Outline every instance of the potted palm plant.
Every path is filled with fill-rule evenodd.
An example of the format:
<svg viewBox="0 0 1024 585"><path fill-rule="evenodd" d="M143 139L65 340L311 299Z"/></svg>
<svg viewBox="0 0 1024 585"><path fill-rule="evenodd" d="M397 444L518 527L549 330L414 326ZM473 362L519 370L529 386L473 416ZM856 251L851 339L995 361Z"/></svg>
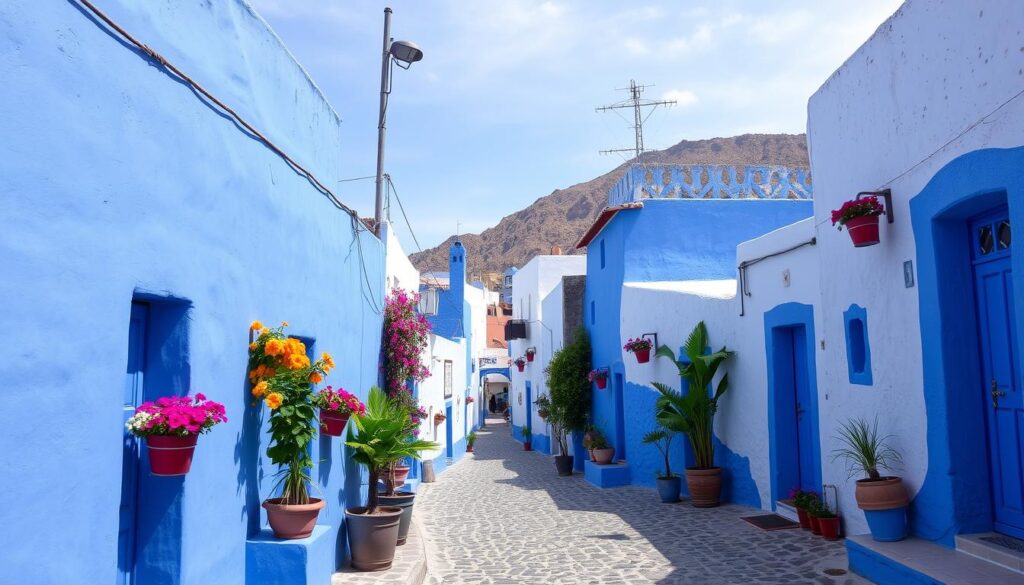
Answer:
<svg viewBox="0 0 1024 585"><path fill-rule="evenodd" d="M681 482L680 477L672 472L670 464L670 455L671 443L676 433L666 428L660 428L646 434L642 439L643 443L655 445L663 457L664 465L664 473L657 476L656 480L657 490L663 503L671 503L679 501L681 489Z"/></svg>
<svg viewBox="0 0 1024 585"><path fill-rule="evenodd" d="M907 534L907 509L909 498L901 478L896 476L883 476L879 470L890 470L902 461L900 454L888 445L889 436L878 436L877 421L869 425L865 419L850 419L841 426L837 437L843 446L833 451L833 460L842 459L846 461L851 477L860 474L866 477L856 481L855 497L859 508L863 510L873 537L876 541L896 541L904 539Z"/></svg>
<svg viewBox="0 0 1024 585"><path fill-rule="evenodd" d="M285 324L275 328L260 328L258 336L250 345L250 379L253 383L252 394L270 409L270 431L272 441L266 453L279 469L281 496L264 501L263 506L267 511L268 520L276 537L289 539L304 538L311 534L324 503L322 499L309 497L309 485L313 482L307 472L313 465L308 446L316 436L313 385L320 382L334 366L331 356L325 353L315 363L308 357L304 343L297 338L287 337L284 333Z"/></svg>
<svg viewBox="0 0 1024 585"><path fill-rule="evenodd" d="M728 373L722 376L712 394L710 390L713 381L722 364L735 354L723 347L717 351L705 353L708 342L708 332L702 320L694 328L683 345L688 362L678 361L673 351L667 346L659 346L656 355L669 358L676 364L679 376L689 383L689 389L685 396L660 383L652 383L660 394L656 403L656 420L661 427L686 434L694 453L695 465L686 469L686 480L692 503L695 507L714 507L719 505L722 485L721 468L714 466L713 422L720 398L728 390Z"/></svg>
<svg viewBox="0 0 1024 585"><path fill-rule="evenodd" d="M404 458L418 458L421 451L437 448L436 444L411 437L409 429L409 411L389 398L379 387L370 389L365 415L357 415L352 418L354 425L350 425L346 443L353 451L352 459L367 469L369 482L366 506L346 508L346 520L353 567L360 570L371 571L385 570L391 566L399 539L403 515L407 514L411 519L411 505L408 512L397 506L382 506L377 486L383 475L398 461Z"/></svg>
<svg viewBox="0 0 1024 585"><path fill-rule="evenodd" d="M466 450L468 452L474 452L474 445L477 439L477 435L474 430L466 436L467 447Z"/></svg>

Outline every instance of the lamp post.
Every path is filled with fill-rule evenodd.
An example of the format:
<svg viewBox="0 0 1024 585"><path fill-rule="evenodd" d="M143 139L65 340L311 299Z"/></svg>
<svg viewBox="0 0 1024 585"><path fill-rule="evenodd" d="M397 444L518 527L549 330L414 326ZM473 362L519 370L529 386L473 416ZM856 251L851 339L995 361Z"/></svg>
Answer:
<svg viewBox="0 0 1024 585"><path fill-rule="evenodd" d="M375 234L380 238L383 215L383 185L384 163L384 149L386 125L386 114L388 99L391 89L391 82L392 62L397 63L400 68L407 69L413 63L422 59L424 53L415 43L408 41L393 41L390 35L391 19L392 11L388 6L384 11L384 25L379 115L375 207Z"/></svg>

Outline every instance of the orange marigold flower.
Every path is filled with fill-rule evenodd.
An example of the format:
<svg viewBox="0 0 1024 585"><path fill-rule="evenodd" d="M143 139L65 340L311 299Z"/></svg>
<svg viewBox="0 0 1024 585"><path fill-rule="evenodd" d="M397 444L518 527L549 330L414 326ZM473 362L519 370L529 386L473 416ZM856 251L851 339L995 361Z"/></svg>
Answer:
<svg viewBox="0 0 1024 585"><path fill-rule="evenodd" d="M290 325L289 324L287 321L282 321L281 324L282 327L286 327Z"/></svg>
<svg viewBox="0 0 1024 585"><path fill-rule="evenodd" d="M324 352L321 356L321 360L323 362L327 369L332 369L335 367L335 363L332 357L329 353Z"/></svg>
<svg viewBox="0 0 1024 585"><path fill-rule="evenodd" d="M252 390L252 395L257 398L261 398L267 393L268 385L267 381L261 381L255 385Z"/></svg>
<svg viewBox="0 0 1024 585"><path fill-rule="evenodd" d="M309 379L310 383L316 384L320 383L323 379L323 378L320 373L314 371L310 374Z"/></svg>
<svg viewBox="0 0 1024 585"><path fill-rule="evenodd" d="M280 355L284 352L285 348L285 344L281 340L277 339L271 339L266 342L264 351L267 355L272 356L276 356Z"/></svg>
<svg viewBox="0 0 1024 585"><path fill-rule="evenodd" d="M250 326L250 330L260 330L264 328L264 326L260 321L256 320L252 322Z"/></svg>
<svg viewBox="0 0 1024 585"><path fill-rule="evenodd" d="M277 392L273 392L266 396L265 401L266 404L270 409L275 410L280 407L283 401L283 398L281 394Z"/></svg>
<svg viewBox="0 0 1024 585"><path fill-rule="evenodd" d="M249 347L249 350L254 350L257 348L257 344L255 343L250 343L248 347Z"/></svg>

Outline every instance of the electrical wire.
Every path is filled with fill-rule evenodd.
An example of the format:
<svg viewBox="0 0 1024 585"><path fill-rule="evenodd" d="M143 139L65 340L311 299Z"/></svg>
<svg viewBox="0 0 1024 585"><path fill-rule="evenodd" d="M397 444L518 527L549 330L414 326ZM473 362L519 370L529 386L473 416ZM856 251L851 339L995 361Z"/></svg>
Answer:
<svg viewBox="0 0 1024 585"><path fill-rule="evenodd" d="M422 253L423 251L414 232L398 193L394 186L390 175L386 174L384 176L389 186L390 191L394 193L396 201L398 202L401 213L416 246L419 252ZM439 281L433 274L428 273L433 280L436 287L440 289L442 287Z"/></svg>

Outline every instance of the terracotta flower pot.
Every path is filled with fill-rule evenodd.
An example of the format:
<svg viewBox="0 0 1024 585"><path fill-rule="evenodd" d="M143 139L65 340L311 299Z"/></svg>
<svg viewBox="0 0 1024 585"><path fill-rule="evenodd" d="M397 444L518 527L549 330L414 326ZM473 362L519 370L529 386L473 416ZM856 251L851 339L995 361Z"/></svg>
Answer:
<svg viewBox="0 0 1024 585"><path fill-rule="evenodd" d="M844 226L847 230L855 247L864 247L878 244L880 240L879 235L879 216L865 216L857 217L845 222Z"/></svg>
<svg viewBox="0 0 1024 585"><path fill-rule="evenodd" d="M389 569L392 565L397 544L402 512L401 507L377 507L377 514L365 515L366 507L358 507L346 509L346 522L351 554L351 563L354 568L363 571L381 571Z"/></svg>
<svg viewBox="0 0 1024 585"><path fill-rule="evenodd" d="M645 350L638 350L634 352L638 363L648 363L650 359L650 355L651 351L649 348Z"/></svg>
<svg viewBox="0 0 1024 585"><path fill-rule="evenodd" d="M196 444L198 439L198 435L191 435L184 437L151 435L146 437L151 473L156 476L179 476L187 474L190 468Z"/></svg>
<svg viewBox="0 0 1024 585"><path fill-rule="evenodd" d="M686 469L686 481L691 498L691 502L694 507L703 508L716 507L720 505L721 485L722 487L721 468L716 467L709 469Z"/></svg>
<svg viewBox="0 0 1024 585"><path fill-rule="evenodd" d="M276 537L283 539L299 539L309 537L316 524L320 511L325 505L322 499L310 498L309 504L282 504L282 498L272 498L263 502L262 507L266 509L269 523Z"/></svg>
<svg viewBox="0 0 1024 585"><path fill-rule="evenodd" d="M878 480L863 479L856 482L855 496L858 506L864 511L873 539L885 542L903 540L907 534L907 517L906 510L910 500L900 477L884 477Z"/></svg>
<svg viewBox="0 0 1024 585"><path fill-rule="evenodd" d="M813 534L818 535L822 534L820 526L820 519L813 515L809 515L810 528Z"/></svg>
<svg viewBox="0 0 1024 585"><path fill-rule="evenodd" d="M614 457L615 452L614 448L607 448L603 449L593 449L594 462L601 465L606 465L611 463Z"/></svg>
<svg viewBox="0 0 1024 585"><path fill-rule="evenodd" d="M382 493L378 495L380 506L396 507L402 509L402 514L400 518L399 529L397 539L397 545L401 546L406 543L413 513L413 508L415 501L415 493L407 492L396 492L394 496L389 496Z"/></svg>
<svg viewBox="0 0 1024 585"><path fill-rule="evenodd" d="M395 468L394 478L395 476L395 487L400 486L405 483L410 472L410 466L401 465L397 465Z"/></svg>
<svg viewBox="0 0 1024 585"><path fill-rule="evenodd" d="M837 540L841 537L839 536L840 526L840 518L837 516L827 518L823 517L818 519L819 527L822 535L825 540Z"/></svg>
<svg viewBox="0 0 1024 585"><path fill-rule="evenodd" d="M334 412L320 410L320 424L321 422L320 432L325 435L332 436L341 436L350 416L349 414L342 414Z"/></svg>
<svg viewBox="0 0 1024 585"><path fill-rule="evenodd" d="M535 358L535 354L531 353L527 353L526 356L527 362L533 363L531 362L533 362Z"/></svg>
<svg viewBox="0 0 1024 585"><path fill-rule="evenodd" d="M598 378L594 380L596 384L598 388L599 389L605 389L607 385L607 378Z"/></svg>
<svg viewBox="0 0 1024 585"><path fill-rule="evenodd" d="M474 452L474 447L471 445L467 445L466 450L467 453L471 453Z"/></svg>
<svg viewBox="0 0 1024 585"><path fill-rule="evenodd" d="M802 529L807 530L811 530L810 517L806 510L801 508L797 508L797 513L799 520L800 525Z"/></svg>

